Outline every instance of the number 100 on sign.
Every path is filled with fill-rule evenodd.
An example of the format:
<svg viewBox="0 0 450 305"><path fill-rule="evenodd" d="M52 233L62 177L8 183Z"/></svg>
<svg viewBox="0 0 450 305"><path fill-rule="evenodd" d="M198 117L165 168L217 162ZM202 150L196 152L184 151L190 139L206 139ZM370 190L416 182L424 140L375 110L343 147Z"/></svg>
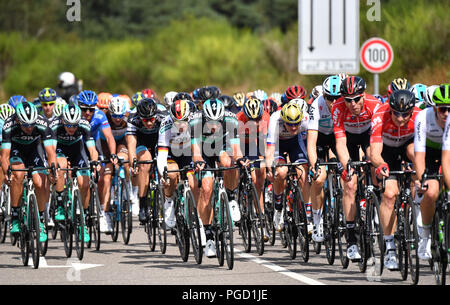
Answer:
<svg viewBox="0 0 450 305"><path fill-rule="evenodd" d="M384 40L380 38L374 38L369 40L364 43L361 49L361 62L365 69L373 73L381 73L385 71L392 65L393 59L393 52L392 48L389 43Z"/></svg>

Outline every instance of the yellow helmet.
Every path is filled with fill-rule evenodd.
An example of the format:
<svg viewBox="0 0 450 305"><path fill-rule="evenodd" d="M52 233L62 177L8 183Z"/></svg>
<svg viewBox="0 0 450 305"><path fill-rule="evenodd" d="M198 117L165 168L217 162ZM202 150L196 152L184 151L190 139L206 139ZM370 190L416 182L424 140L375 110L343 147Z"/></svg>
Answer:
<svg viewBox="0 0 450 305"><path fill-rule="evenodd" d="M242 92L238 92L233 95L233 98L238 106L238 107L242 107L246 99L245 94Z"/></svg>
<svg viewBox="0 0 450 305"><path fill-rule="evenodd" d="M294 101L293 103L292 101L286 104L285 104L281 110L281 115L280 113L281 118L285 123L292 124L296 124L302 121L304 115L302 110L300 106Z"/></svg>
<svg viewBox="0 0 450 305"><path fill-rule="evenodd" d="M255 120L260 119L262 116L264 111L264 107L260 100L256 98L251 98L246 100L243 107L243 111L246 116L250 119Z"/></svg>

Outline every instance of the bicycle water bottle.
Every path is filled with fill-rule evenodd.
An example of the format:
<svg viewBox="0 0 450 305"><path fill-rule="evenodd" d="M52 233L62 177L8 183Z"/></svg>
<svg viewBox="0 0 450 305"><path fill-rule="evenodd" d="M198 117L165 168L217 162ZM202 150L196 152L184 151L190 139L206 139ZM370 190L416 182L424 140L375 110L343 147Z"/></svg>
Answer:
<svg viewBox="0 0 450 305"><path fill-rule="evenodd" d="M366 199L362 199L360 202L360 215L362 220L365 221L366 217Z"/></svg>

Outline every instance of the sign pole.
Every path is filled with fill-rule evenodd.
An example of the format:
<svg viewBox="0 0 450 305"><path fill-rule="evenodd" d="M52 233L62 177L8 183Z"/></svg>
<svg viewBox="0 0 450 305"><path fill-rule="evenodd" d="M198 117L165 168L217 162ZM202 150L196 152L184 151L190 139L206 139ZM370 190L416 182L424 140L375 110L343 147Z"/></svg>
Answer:
<svg viewBox="0 0 450 305"><path fill-rule="evenodd" d="M374 94L377 95L379 94L379 75L378 73L374 73Z"/></svg>

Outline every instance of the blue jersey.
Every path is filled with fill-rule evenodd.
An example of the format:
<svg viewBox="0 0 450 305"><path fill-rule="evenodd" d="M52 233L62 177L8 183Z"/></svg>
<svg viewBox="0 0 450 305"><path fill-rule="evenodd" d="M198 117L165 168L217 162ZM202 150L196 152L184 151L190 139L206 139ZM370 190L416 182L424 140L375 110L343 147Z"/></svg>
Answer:
<svg viewBox="0 0 450 305"><path fill-rule="evenodd" d="M110 125L106 116L104 112L100 110L96 109L93 116L92 120L90 121L91 129L91 133L94 139L95 140L96 140L100 137L100 133L103 129L108 128L110 128Z"/></svg>

